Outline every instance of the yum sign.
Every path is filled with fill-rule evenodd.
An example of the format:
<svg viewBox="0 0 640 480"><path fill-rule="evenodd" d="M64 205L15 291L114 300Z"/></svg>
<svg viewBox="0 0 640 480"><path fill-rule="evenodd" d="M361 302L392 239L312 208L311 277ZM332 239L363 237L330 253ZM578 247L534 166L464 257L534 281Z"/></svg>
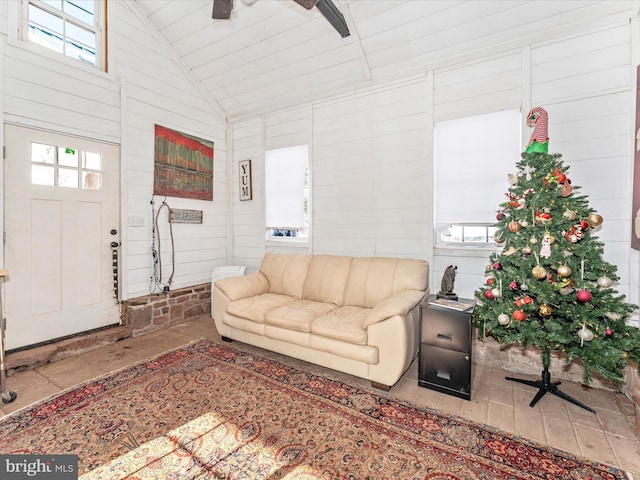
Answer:
<svg viewBox="0 0 640 480"><path fill-rule="evenodd" d="M251 160L244 160L238 162L239 170L239 198L241 201L248 200L252 200L251 169Z"/></svg>

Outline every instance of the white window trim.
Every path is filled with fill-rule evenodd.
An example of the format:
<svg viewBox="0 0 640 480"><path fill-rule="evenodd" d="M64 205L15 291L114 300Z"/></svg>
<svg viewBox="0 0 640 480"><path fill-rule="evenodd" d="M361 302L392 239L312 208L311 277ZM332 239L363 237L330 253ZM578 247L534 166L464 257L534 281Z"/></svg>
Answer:
<svg viewBox="0 0 640 480"><path fill-rule="evenodd" d="M96 6L95 17L96 23L95 28L84 23L83 25L91 28L95 32L96 38L96 64L94 65L78 60L63 53L57 52L48 48L33 42L28 39L29 23L28 12L29 0L20 0L20 2L8 2L9 24L12 18L16 20L15 28L9 28L9 44L26 49L34 53L58 60L66 63L71 66L81 66L87 70L104 72L106 65L106 53L107 49L106 40L106 0L96 0ZM58 11L44 4L37 3L38 7L50 11ZM17 9L12 14L13 8Z"/></svg>
<svg viewBox="0 0 640 480"><path fill-rule="evenodd" d="M294 145L283 145L265 150L265 155L267 151L304 146L307 146L307 181L306 186L307 216L307 223L306 236L302 237L287 237L273 236L272 233L273 228L265 227L265 239L266 245L279 246L304 247L308 247L310 243L312 227L311 214L311 200L312 194L311 189L312 181L311 164L312 166L311 155L311 146L308 142ZM266 196L266 189L265 192L265 214L266 212L266 205L267 201Z"/></svg>

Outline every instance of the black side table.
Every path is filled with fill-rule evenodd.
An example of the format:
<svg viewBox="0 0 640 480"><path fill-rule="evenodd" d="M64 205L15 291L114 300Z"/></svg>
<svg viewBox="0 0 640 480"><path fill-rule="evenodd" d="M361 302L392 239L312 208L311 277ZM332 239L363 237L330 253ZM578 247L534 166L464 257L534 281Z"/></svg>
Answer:
<svg viewBox="0 0 640 480"><path fill-rule="evenodd" d="M433 294L421 308L421 339L419 359L419 369L418 382L419 386L431 389L469 400L471 396L472 321L473 306L466 310L461 311L451 307L431 304L436 298ZM475 300L462 298L458 300L475 306Z"/></svg>

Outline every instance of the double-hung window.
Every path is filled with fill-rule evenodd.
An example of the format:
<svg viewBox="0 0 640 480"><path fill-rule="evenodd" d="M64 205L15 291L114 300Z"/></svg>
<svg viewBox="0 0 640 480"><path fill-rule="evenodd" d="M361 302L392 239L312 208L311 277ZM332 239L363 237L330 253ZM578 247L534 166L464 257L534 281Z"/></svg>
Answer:
<svg viewBox="0 0 640 480"><path fill-rule="evenodd" d="M294 241L307 240L309 225L309 187L308 183L309 173L309 154L307 145L296 146L265 151L265 190L266 212L266 234L268 240L289 240Z"/></svg>
<svg viewBox="0 0 640 480"><path fill-rule="evenodd" d="M515 172L523 148L521 142L521 114L519 108L444 121L434 124L435 201L436 245L445 246L457 245L470 246L493 245L497 210L504 201L509 187L508 173Z"/></svg>
<svg viewBox="0 0 640 480"><path fill-rule="evenodd" d="M23 0L23 32L25 32L23 39L100 68L104 68L104 15L103 15L105 0Z"/></svg>

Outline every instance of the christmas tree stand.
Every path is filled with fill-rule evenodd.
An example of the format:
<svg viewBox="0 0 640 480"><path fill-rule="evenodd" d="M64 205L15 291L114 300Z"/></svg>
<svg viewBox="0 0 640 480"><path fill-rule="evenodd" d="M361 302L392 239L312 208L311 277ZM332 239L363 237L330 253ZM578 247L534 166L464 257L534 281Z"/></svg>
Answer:
<svg viewBox="0 0 640 480"><path fill-rule="evenodd" d="M543 364L544 368L541 380L527 380L510 377L504 377L508 380L539 388L539 390L528 406L532 407L548 392L596 414L595 410L577 400L561 391L556 387L562 383L560 381L554 382L549 381L551 376L549 371L550 357L550 352L546 349L543 353Z"/></svg>

